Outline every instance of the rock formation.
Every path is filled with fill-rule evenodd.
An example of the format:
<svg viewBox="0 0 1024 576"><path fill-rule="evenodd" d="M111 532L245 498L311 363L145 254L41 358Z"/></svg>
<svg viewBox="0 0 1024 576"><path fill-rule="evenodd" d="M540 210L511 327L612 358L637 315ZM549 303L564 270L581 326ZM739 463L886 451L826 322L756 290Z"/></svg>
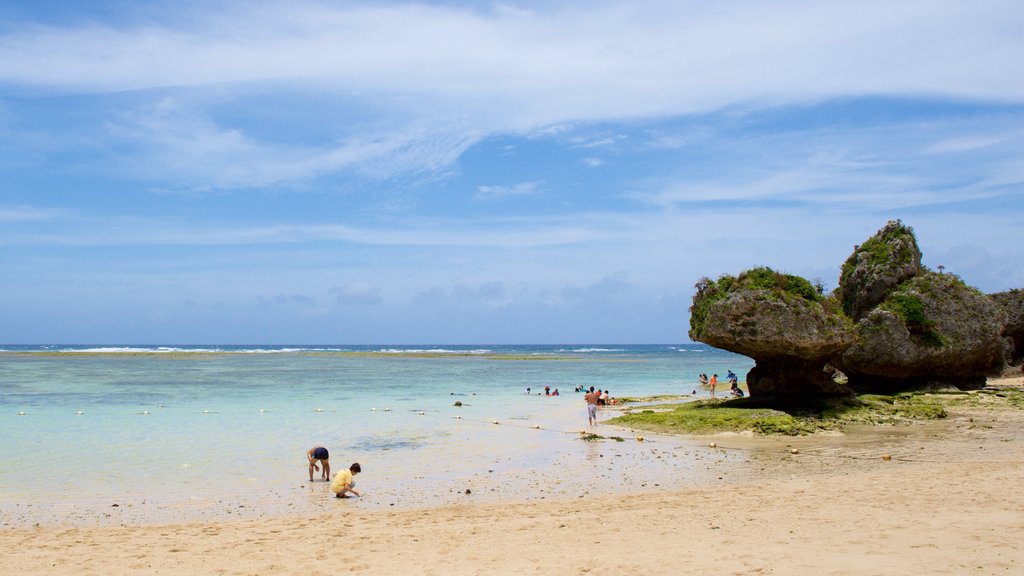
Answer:
<svg viewBox="0 0 1024 576"><path fill-rule="evenodd" d="M746 375L752 398L779 404L811 402L822 396L848 394L853 390L891 392L928 385L949 384L965 388L982 386L991 367L1000 362L1006 348L1019 358L1024 348L1024 291L1014 290L990 297L967 285L955 275L931 272L921 265L921 253L912 229L895 219L854 250L843 266L839 286L833 296L824 296L805 279L762 268L750 269L736 277L725 275L714 281L702 278L694 295L689 332L691 339L751 357L756 366ZM848 378L847 386L834 382L828 365L838 367Z"/></svg>
<svg viewBox="0 0 1024 576"><path fill-rule="evenodd" d="M956 275L925 272L905 282L889 292L885 299L858 321L856 343L833 361L849 377L849 385L857 391L892 392L912 387L933 384L949 384L964 388L976 388L984 385L986 373L1002 353L1001 329L1005 316L992 299L965 284Z"/></svg>
<svg viewBox="0 0 1024 576"><path fill-rule="evenodd" d="M776 272L768 268L754 268L735 277L723 276L716 281L704 279L698 284L691 311L691 339L754 358L757 365L747 374L747 384L753 398L759 401L790 404L815 401L823 396L850 394L849 389L835 383L824 369L828 359L848 348L854 341L853 324L842 312L834 299L822 295L805 279Z"/></svg>
<svg viewBox="0 0 1024 576"><path fill-rule="evenodd" d="M843 265L838 291L844 310L852 319L859 320L884 300L891 291L905 281L922 273L921 254L912 229L895 220L889 222L872 237L856 248Z"/></svg>

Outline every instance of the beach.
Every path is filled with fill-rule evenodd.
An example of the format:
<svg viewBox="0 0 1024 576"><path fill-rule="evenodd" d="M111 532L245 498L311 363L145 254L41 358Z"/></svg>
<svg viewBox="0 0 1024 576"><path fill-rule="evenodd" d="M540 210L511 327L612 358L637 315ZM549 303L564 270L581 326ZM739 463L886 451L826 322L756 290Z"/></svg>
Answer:
<svg viewBox="0 0 1024 576"><path fill-rule="evenodd" d="M392 510L362 507L357 500L319 499L323 511L303 517L284 515L255 519L115 525L15 527L0 531L6 574L334 574L340 572L397 574L1017 574L1024 570L1024 524L1020 521L1024 498L1017 488L1024 480L1024 414L1020 410L973 407L950 410L950 417L940 422L900 427L878 426L837 435L785 438L754 438L731 434L689 439L685 449L656 437L629 443L648 458L637 466L654 468L671 459L669 445L687 454L742 453L744 457L706 458L699 466L708 473L692 486L633 490L626 476L597 481L606 471L601 455L564 470L565 477L591 474L603 489L577 494L553 490L549 496L520 502L511 491L495 501L480 501L472 491L456 502L450 494L435 504ZM366 476L360 487L369 494L387 479ZM990 380L990 386L1024 386L1020 377ZM610 452L621 442L596 443L593 450Z"/></svg>

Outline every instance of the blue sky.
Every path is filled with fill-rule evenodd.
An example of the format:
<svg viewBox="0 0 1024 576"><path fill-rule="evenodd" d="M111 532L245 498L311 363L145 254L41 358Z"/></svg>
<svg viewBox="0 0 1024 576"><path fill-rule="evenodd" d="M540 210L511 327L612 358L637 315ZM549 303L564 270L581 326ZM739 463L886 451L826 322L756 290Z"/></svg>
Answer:
<svg viewBox="0 0 1024 576"><path fill-rule="evenodd" d="M1018 1L708 2L638 0L633 2L0 2L0 343L685 343L693 285L699 279L763 265L835 286L842 260L889 219L900 218L915 229L928 266L942 265L987 293L1024 286L1024 5Z"/></svg>

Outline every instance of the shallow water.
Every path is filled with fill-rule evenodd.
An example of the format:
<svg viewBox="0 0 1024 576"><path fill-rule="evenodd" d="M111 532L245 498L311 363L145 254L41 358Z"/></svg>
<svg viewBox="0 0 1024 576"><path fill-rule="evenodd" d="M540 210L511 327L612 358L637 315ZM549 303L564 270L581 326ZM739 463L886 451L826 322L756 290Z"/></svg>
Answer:
<svg viewBox="0 0 1024 576"><path fill-rule="evenodd" d="M415 507L444 501L533 498L690 481L699 474L684 445L580 440L578 431L587 426L584 402L575 385L598 386L617 396L691 393L700 372L724 374L730 368L742 375L753 365L751 359L697 345L678 346L362 347L69 348L5 347L0 356L0 520L4 524L176 521L203 518L315 513L332 500L326 482L309 483L305 451L318 442L330 448L333 471L359 460L365 472L356 479L367 496L353 504L364 507ZM558 398L537 395L546 385L560 390ZM647 460L672 461L672 465L648 466Z"/></svg>

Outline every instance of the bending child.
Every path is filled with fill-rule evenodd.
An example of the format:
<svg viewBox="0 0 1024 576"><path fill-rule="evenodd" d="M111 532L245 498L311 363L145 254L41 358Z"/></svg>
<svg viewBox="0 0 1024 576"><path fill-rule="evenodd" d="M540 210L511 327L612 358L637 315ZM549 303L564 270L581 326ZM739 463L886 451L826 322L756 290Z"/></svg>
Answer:
<svg viewBox="0 0 1024 576"><path fill-rule="evenodd" d="M318 462L323 468L321 476L323 480L327 481L330 476L329 452L326 448L320 445L316 445L307 451L307 457L309 461L309 478L312 483L313 479L313 474L315 470L319 470Z"/></svg>
<svg viewBox="0 0 1024 576"><path fill-rule="evenodd" d="M355 483L353 479L354 475L358 474L362 471L359 463L353 463L348 470L344 470L340 471L335 475L331 485L331 490L335 493L337 498L348 498L347 493L351 493L357 496L361 496L359 492L355 490Z"/></svg>

